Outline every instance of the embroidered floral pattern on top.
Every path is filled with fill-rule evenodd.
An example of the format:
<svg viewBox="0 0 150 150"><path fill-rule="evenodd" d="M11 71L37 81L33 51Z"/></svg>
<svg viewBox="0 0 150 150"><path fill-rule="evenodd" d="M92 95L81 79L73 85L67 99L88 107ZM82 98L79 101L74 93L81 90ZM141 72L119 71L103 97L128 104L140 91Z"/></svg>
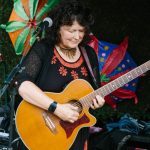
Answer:
<svg viewBox="0 0 150 150"><path fill-rule="evenodd" d="M56 64L57 58L56 60L56 56L53 56L51 62L51 64Z"/></svg>
<svg viewBox="0 0 150 150"><path fill-rule="evenodd" d="M59 70L59 71L62 76L66 76L67 74L67 69L64 68L64 66L61 66Z"/></svg>
<svg viewBox="0 0 150 150"><path fill-rule="evenodd" d="M78 79L79 77L78 78L78 73L76 71L72 70L71 73L71 77L72 75L73 79Z"/></svg>
<svg viewBox="0 0 150 150"><path fill-rule="evenodd" d="M81 72L83 76L87 76L88 75L87 70L85 67L81 67Z"/></svg>
<svg viewBox="0 0 150 150"><path fill-rule="evenodd" d="M82 54L80 57L76 62L71 63L64 60L58 53L56 49L54 49L54 56L52 58L51 63L53 66L54 64L57 69L55 70L58 70L58 75L59 73L60 77L66 78L71 77L73 80L76 79L80 78L83 79L89 78L88 74L88 70L87 70Z"/></svg>

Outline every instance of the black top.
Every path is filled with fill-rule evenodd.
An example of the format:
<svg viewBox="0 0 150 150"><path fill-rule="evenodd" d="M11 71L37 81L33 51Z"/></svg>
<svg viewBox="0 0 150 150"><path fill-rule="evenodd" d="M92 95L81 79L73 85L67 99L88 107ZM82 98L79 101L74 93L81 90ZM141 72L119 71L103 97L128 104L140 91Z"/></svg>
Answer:
<svg viewBox="0 0 150 150"><path fill-rule="evenodd" d="M41 42L38 42L34 45L25 59L23 65L25 68L18 78L19 82L19 86L23 81L28 80L34 82L36 85L44 91L55 92L61 92L65 87L70 82L75 79L83 79L87 81L93 86L93 84L92 79L82 54L76 62L71 63L66 61L60 56L58 52L55 48L50 46L49 44L44 41ZM90 58L92 60L92 64L95 59ZM94 68L93 65L92 68Z"/></svg>
<svg viewBox="0 0 150 150"><path fill-rule="evenodd" d="M44 41L42 41L34 44L30 51L26 57L22 65L26 68L18 75L18 87L24 81L29 80L27 81L31 81L44 91L51 92L60 92L64 89L67 84L73 80L78 78L83 79L89 82L93 87L93 88L97 88L96 87L89 72L87 65L82 55L80 57L76 62L70 63L65 61L59 54L55 48L48 43ZM99 71L98 66L98 62L97 57L94 50L88 46L85 46L86 51L90 61L93 72L97 80L97 85L99 85L100 81ZM76 139L74 143L71 147L70 150L83 150L85 141L88 137L89 135L88 128L82 128L78 134Z"/></svg>

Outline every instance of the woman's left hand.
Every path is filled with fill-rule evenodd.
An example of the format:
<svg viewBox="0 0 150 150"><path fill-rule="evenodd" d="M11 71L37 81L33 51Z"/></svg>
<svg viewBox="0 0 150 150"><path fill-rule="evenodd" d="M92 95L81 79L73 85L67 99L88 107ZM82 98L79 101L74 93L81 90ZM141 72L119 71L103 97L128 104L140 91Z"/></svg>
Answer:
<svg viewBox="0 0 150 150"><path fill-rule="evenodd" d="M93 109L95 109L99 108L103 106L105 102L104 98L99 95L98 94L94 100L93 98L93 102L90 107Z"/></svg>

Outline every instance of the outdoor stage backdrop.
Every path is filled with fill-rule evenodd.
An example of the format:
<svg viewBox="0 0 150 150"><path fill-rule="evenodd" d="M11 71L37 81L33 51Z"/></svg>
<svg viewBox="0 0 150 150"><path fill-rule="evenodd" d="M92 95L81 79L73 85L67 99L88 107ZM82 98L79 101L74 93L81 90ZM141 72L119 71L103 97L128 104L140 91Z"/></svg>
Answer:
<svg viewBox="0 0 150 150"><path fill-rule="evenodd" d="M100 40L116 44L118 44L124 39L127 35L129 39L129 45L127 50L132 57L135 61L137 65L139 65L145 62L150 59L150 0L124 0L126 1L120 0L81 0L86 3L87 3L92 10L95 18L95 23L92 29L92 31L96 37ZM136 116L148 119L148 116L150 116L150 102L149 104L150 96L149 90L150 88L150 72L145 76L140 78L137 89L137 94L139 102L136 106L132 100L128 101L128 100L121 103L119 105L117 112L115 112L115 115L119 113L129 112ZM12 67L14 67L20 58L18 55L17 57L15 53L7 32L0 30L0 53L2 53L7 66L7 74L11 71ZM8 21L11 11L13 7L13 0L0 0L0 24ZM108 116L108 119L114 113L110 108L106 106L101 109L98 117L102 118ZM0 67L1 71L2 69L1 65ZM108 113L111 111L113 113Z"/></svg>

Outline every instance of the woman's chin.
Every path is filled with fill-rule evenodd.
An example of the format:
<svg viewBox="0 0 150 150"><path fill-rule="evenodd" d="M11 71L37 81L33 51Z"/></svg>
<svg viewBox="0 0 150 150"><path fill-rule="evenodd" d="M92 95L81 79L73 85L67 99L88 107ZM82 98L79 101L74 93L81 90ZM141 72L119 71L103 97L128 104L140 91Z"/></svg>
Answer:
<svg viewBox="0 0 150 150"><path fill-rule="evenodd" d="M70 48L74 48L78 47L78 44L74 44L70 45Z"/></svg>

